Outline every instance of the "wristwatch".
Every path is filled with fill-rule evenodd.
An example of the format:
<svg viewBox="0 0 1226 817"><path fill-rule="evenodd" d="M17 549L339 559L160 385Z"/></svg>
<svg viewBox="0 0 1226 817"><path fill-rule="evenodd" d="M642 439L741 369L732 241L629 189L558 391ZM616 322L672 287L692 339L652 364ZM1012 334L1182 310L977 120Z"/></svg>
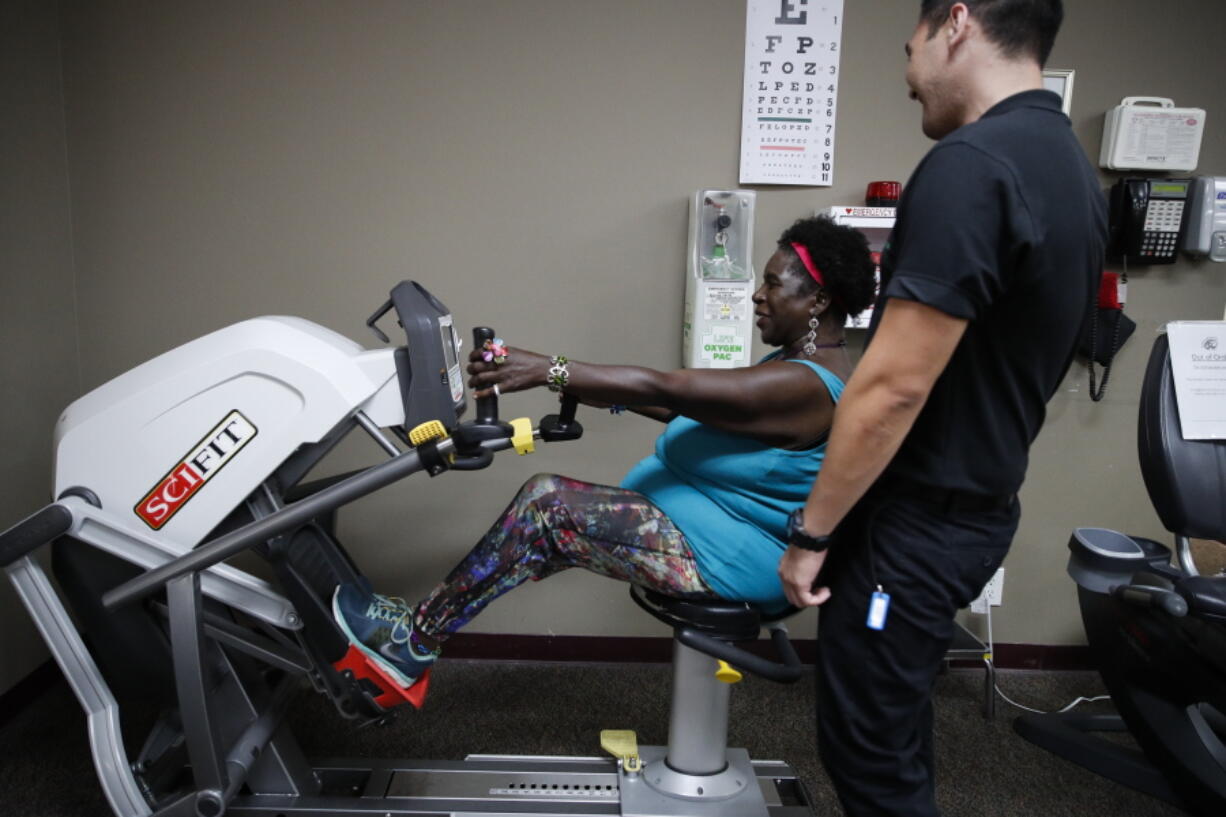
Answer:
<svg viewBox="0 0 1226 817"><path fill-rule="evenodd" d="M833 533L819 536L813 536L807 533L803 526L803 507L798 507L788 516L787 531L787 544L806 550L819 553L827 550L833 538Z"/></svg>

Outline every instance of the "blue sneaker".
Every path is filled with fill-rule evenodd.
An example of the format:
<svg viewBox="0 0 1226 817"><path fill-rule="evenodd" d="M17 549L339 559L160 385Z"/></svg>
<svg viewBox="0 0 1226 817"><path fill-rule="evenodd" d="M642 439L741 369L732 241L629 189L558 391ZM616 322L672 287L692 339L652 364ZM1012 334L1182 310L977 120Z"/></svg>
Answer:
<svg viewBox="0 0 1226 817"><path fill-rule="evenodd" d="M356 585L342 584L336 590L332 603L334 619L351 642L404 688L408 688L433 664L439 653L426 651L421 646L413 644L413 610L401 599L371 593Z"/></svg>

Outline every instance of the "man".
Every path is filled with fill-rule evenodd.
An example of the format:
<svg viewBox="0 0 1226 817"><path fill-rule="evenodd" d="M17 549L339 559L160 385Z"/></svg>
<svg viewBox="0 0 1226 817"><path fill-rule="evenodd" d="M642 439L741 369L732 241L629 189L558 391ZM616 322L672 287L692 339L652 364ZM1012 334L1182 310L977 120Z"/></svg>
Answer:
<svg viewBox="0 0 1226 817"><path fill-rule="evenodd" d="M935 815L931 689L953 631L954 613L974 599L1004 558L1018 522L1017 492L1023 481L1029 447L1043 424L1046 403L1065 375L1100 275L1106 231L1105 204L1095 175L1054 95L1042 89L1041 72L1063 17L1061 0L922 0L919 25L906 45L909 95L921 103L923 133L937 141L905 187L894 230L883 254L881 291L866 350L836 411L825 464L794 527L779 573L790 601L799 606L822 605L818 644L818 737L821 756L848 815Z"/></svg>

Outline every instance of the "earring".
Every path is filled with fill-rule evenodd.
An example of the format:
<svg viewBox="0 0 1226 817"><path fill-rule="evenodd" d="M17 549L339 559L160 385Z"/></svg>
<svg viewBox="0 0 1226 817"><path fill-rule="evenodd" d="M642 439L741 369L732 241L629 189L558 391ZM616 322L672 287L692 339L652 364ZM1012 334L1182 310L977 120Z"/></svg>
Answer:
<svg viewBox="0 0 1226 817"><path fill-rule="evenodd" d="M803 350L806 355L812 355L817 351L816 340L816 336L819 325L819 321L816 315L812 315L809 321L809 331L806 338Z"/></svg>

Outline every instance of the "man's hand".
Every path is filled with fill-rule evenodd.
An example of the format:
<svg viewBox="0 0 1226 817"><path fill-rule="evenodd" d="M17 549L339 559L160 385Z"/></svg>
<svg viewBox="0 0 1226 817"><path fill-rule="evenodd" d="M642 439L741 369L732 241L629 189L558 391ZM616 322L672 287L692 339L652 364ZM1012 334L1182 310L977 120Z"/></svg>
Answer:
<svg viewBox="0 0 1226 817"><path fill-rule="evenodd" d="M831 592L828 587L813 587L827 556L828 552L815 552L792 546L789 546L781 560L778 571L788 601L796 608L814 607L822 604L830 598Z"/></svg>

